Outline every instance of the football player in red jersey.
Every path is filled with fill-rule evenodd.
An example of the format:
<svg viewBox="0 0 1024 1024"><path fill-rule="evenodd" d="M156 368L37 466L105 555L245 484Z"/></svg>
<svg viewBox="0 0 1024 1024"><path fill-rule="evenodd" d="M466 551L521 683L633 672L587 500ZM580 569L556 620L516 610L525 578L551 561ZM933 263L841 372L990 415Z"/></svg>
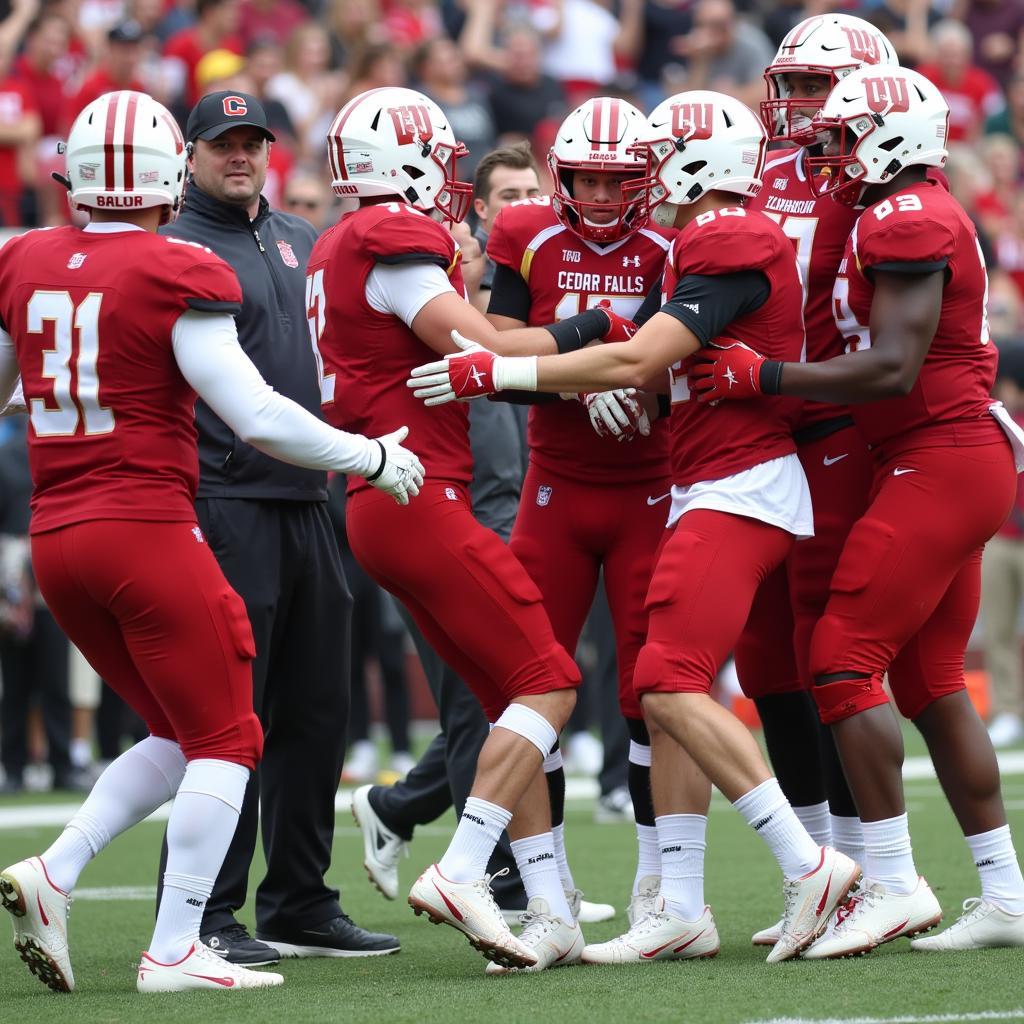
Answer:
<svg viewBox="0 0 1024 1024"><path fill-rule="evenodd" d="M831 134L824 154L808 164L826 172L819 190L866 206L850 235L834 290L834 310L849 353L816 363L777 361L737 345L723 351L723 359L693 368L702 402L772 393L849 404L859 430L874 452L874 478L868 509L849 534L834 575L826 611L813 632L810 659L821 720L831 725L865 830L865 884L804 956L821 959L864 952L884 942L930 928L942 918L938 902L914 866L902 787L903 739L881 683L886 672L899 710L918 726L980 872L982 897L966 901L961 918L943 934L911 943L921 951L1024 945L1024 884L1001 799L998 767L990 740L964 689L964 652L979 606L981 548L1011 511L1016 489L1014 465L1024 466L1024 436L990 395L998 359L986 323L987 277L974 226L942 183L928 177L928 168L944 164L948 107L938 90L918 73L904 69L865 67L852 73L829 95L812 128Z"/></svg>
<svg viewBox="0 0 1024 1024"><path fill-rule="evenodd" d="M85 865L118 835L173 797L163 894L151 943L138 970L138 991L229 990L281 984L282 976L252 971L223 961L198 940L203 910L236 826L244 789L261 753L262 733L251 703L250 662L255 653L244 605L225 580L196 523L193 503L198 473L194 407L197 392L236 434L278 458L309 467L362 474L402 503L417 492L423 473L416 456L397 445L405 430L376 441L334 430L270 388L238 346L233 316L243 298L234 272L208 248L155 234L181 203L186 146L169 112L145 93L114 91L92 102L77 118L67 139L67 182L72 205L91 214L88 227L32 231L8 242L0 253L0 405L7 404L19 372L30 417L29 454L33 484L31 528L33 570L51 613L97 671L145 721L151 734L111 764L58 839L40 856L19 862L0 872L0 902L14 917L15 947L32 972L54 991L74 989L67 934L69 895Z"/></svg>
<svg viewBox="0 0 1024 1024"><path fill-rule="evenodd" d="M813 499L815 536L795 546L785 563L761 589L735 654L741 687L757 705L770 758L785 794L812 837L860 861L863 855L862 828L829 731L820 724L812 696L808 661L810 638L827 602L831 577L849 530L866 508L871 479L871 459L867 446L858 434L848 410L836 405L804 402L793 434ZM832 314L832 291L843 250L857 213L850 205L808 192L807 158L820 152L820 143L769 154L761 192L747 204L777 221L795 246L804 287L804 316L807 361L817 361L842 353L845 343ZM896 54L886 38L871 24L846 14L832 13L803 20L788 33L765 73L769 98L761 106L762 119L772 139L790 142L803 131L837 82L862 65L898 65ZM777 925L755 933L753 943L772 945L779 935Z"/></svg>
<svg viewBox="0 0 1024 1024"><path fill-rule="evenodd" d="M530 463L510 546L541 591L559 643L574 652L602 571L615 631L620 707L630 731L629 788L636 819L640 857L633 885L629 916L631 922L656 895L661 872L650 779L651 742L633 686L633 668L646 631L644 597L650 581L655 550L665 528L669 480L667 424L660 420L650 424L637 399L621 390L564 400L547 395L529 411ZM487 318L500 330L552 323L602 303L627 319L634 317L646 294L659 283L672 232L645 226L638 201L623 201L621 184L642 172L638 158L629 152L644 122L641 112L621 99L598 96L573 111L559 127L549 160L555 195L510 203L498 216L488 242L488 254L496 265ZM575 891L562 838L565 782L560 751L556 750L544 762L551 794L556 852L565 889ZM643 430L633 429L631 444L597 436L592 426L623 439L638 413ZM608 424L596 413L596 404L612 404Z"/></svg>
<svg viewBox="0 0 1024 1024"><path fill-rule="evenodd" d="M434 404L504 389L558 392L634 387L662 382L671 367L671 530L661 547L647 596L648 631L633 677L647 719L671 736L691 758L690 774L704 773L737 807L777 857L785 877L785 914L780 938L767 961L790 959L812 942L861 871L847 856L816 844L794 814L747 728L709 695L713 679L741 633L758 585L785 560L796 538L813 533L809 493L791 435L794 407L731 404L709 409L690 398L685 362L725 330L799 359L804 343L801 319L794 316L804 298L792 244L773 220L737 204L760 188L767 140L763 125L743 104L722 94L699 91L672 96L651 113L642 140L648 159L646 177L623 187L626 194L640 196L657 223L678 228L664 269L664 305L627 342L598 345L555 357L501 357L461 338L468 350L443 362L416 368L408 386ZM662 892L654 911L616 941L588 949L588 961L635 962L676 955L685 949L713 956L720 944L709 907L689 921L665 895L667 876L663 871ZM681 839L683 874L702 856L710 785L704 781L700 802L689 806L695 828Z"/></svg>
<svg viewBox="0 0 1024 1024"><path fill-rule="evenodd" d="M467 210L472 187L456 180L456 161L463 152L439 106L415 90L386 88L360 94L339 111L327 138L334 189L348 207L341 221L318 240L308 270L309 320L322 360L324 413L333 424L361 430L410 418L431 481L416 504L397 517L357 480L350 482L346 522L351 549L368 573L406 606L432 647L470 685L494 727L481 752L476 780L450 847L414 884L408 900L415 910L455 927L498 966L537 969L578 960L584 943L557 872L547 789L541 767L573 707L579 671L555 637L538 588L505 544L473 518L466 487L472 475L467 409L455 404L437 412L425 409L403 385L412 367L429 356L456 352L452 325L499 350L553 353L579 347L609 331L611 315L593 308L551 327L499 332L464 297L457 247L441 220L459 221ZM530 927L519 939L511 934L490 894L484 870L497 839L508 826L531 908Z"/></svg>

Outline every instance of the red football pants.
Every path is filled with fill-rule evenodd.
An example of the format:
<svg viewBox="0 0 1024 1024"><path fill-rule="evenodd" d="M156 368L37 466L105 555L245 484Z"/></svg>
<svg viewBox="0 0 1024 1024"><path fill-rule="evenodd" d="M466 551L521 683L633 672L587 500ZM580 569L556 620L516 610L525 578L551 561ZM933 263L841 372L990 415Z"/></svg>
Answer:
<svg viewBox="0 0 1024 1024"><path fill-rule="evenodd" d="M178 742L187 760L202 758L226 760L254 768L262 753L263 731L253 711L251 664L256 652L244 603L228 584L195 523L96 520L32 536L32 565L40 590L57 622L109 686L143 719L152 735Z"/></svg>
<svg viewBox="0 0 1024 1024"><path fill-rule="evenodd" d="M626 718L640 719L643 715L633 685L635 663L646 636L645 599L652 575L656 550L666 528L670 479L624 484L589 484L559 476L531 463L524 482L519 510L509 546L539 588L557 639L567 651L575 652L583 625L593 603L601 567L615 634L620 708Z"/></svg>
<svg viewBox="0 0 1024 1024"><path fill-rule="evenodd" d="M866 509L873 481L875 459L855 428L851 426L821 439L800 445L797 451L807 478L813 502L815 536L796 542L784 565L775 571L758 591L747 624L735 651L737 672L744 694L752 698L811 688L810 653L811 636L828 603L831 580L850 530Z"/></svg>
<svg viewBox="0 0 1024 1024"><path fill-rule="evenodd" d="M647 640L637 659L634 682L636 692L709 692L719 669L734 648L746 622L757 589L784 560L795 542L792 534L757 520L712 510L698 509L684 513L660 550L647 597L648 627Z"/></svg>
<svg viewBox="0 0 1024 1024"><path fill-rule="evenodd" d="M403 603L436 653L465 680L478 699L489 721L494 722L514 698L576 687L581 679L577 666L555 638L538 589L504 542L474 519L466 490L459 485L428 481L408 506L398 506L391 497L375 490L359 491L348 499L345 521L352 553L371 577Z"/></svg>
<svg viewBox="0 0 1024 1024"><path fill-rule="evenodd" d="M850 533L834 575L826 611L814 632L811 647L811 669L815 677L849 672L865 678L816 684L813 689L824 723L835 722L887 701L881 681L886 671L900 712L913 720L936 699L964 688L964 651L977 614L980 595L980 558L982 546L1006 519L1015 501L1016 477L1011 450L1004 438L986 446L922 448L878 461L870 506Z"/></svg>

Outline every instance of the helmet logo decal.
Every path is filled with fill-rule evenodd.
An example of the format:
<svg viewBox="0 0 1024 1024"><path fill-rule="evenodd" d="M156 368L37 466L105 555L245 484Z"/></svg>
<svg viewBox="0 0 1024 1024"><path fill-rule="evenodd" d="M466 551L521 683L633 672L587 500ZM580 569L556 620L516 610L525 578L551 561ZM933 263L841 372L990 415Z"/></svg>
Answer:
<svg viewBox="0 0 1024 1024"><path fill-rule="evenodd" d="M399 145L403 145L427 141L433 137L433 129L428 108L421 104L388 108L388 112L391 116L397 139Z"/></svg>
<svg viewBox="0 0 1024 1024"><path fill-rule="evenodd" d="M242 116L246 115L247 111L247 104L245 99L240 96L232 95L223 98L222 103L224 114L231 117Z"/></svg>
<svg viewBox="0 0 1024 1024"><path fill-rule="evenodd" d="M677 103L672 105L672 135L685 141L698 140L706 140L712 138L713 116L713 105L709 103Z"/></svg>
<svg viewBox="0 0 1024 1024"><path fill-rule="evenodd" d="M877 38L866 31L842 25L841 28L847 39L850 53L853 58L866 64L878 64L881 59L881 52Z"/></svg>
<svg viewBox="0 0 1024 1024"><path fill-rule="evenodd" d="M909 111L909 94L906 80L890 75L885 76L863 78L868 106L873 113L882 114L893 112L900 113Z"/></svg>

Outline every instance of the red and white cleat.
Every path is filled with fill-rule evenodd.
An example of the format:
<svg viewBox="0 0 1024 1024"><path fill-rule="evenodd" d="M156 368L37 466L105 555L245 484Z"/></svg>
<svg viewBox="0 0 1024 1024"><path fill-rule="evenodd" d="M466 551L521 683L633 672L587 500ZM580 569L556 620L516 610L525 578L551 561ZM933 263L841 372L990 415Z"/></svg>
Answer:
<svg viewBox="0 0 1024 1024"><path fill-rule="evenodd" d="M40 858L34 857L10 866L0 873L0 903L13 917L15 948L33 975L53 991L70 992L75 988L69 953L67 929L68 914L71 901L69 895L53 885Z"/></svg>
<svg viewBox="0 0 1024 1024"><path fill-rule="evenodd" d="M938 952L1007 947L1024 947L1024 914L1012 914L983 899L969 898L963 902L963 913L951 926L937 935L913 940L910 945L914 950Z"/></svg>
<svg viewBox="0 0 1024 1024"><path fill-rule="evenodd" d="M755 932L751 938L752 945L757 946L774 946L779 940L781 936L783 920L781 919L773 925L759 931Z"/></svg>
<svg viewBox="0 0 1024 1024"><path fill-rule="evenodd" d="M137 989L140 993L163 993L202 990L220 990L227 991L278 986L284 983L283 975L272 972L261 972L233 964L221 958L198 940L181 960L172 964L159 963L144 951L138 968Z"/></svg>
<svg viewBox="0 0 1024 1024"><path fill-rule="evenodd" d="M426 913L433 923L450 925L463 933L472 945L490 961L507 968L528 968L537 964L537 955L512 934L493 898L489 884L490 876L464 883L453 882L445 878L434 864L427 868L414 883L407 901L417 915Z"/></svg>
<svg viewBox="0 0 1024 1024"><path fill-rule="evenodd" d="M861 869L854 861L830 847L823 847L818 867L800 878L783 880L784 911L780 938L767 956L766 962L775 963L795 957L814 941L824 929L833 911L846 897L850 889L861 875Z"/></svg>
<svg viewBox="0 0 1024 1024"><path fill-rule="evenodd" d="M902 895L888 893L883 885L876 883L860 887L844 905L840 906L826 930L803 954L804 959L830 959L864 954L880 945L900 937L916 935L933 927L942 919L941 907L926 881L921 877L913 893Z"/></svg>
<svg viewBox="0 0 1024 1024"><path fill-rule="evenodd" d="M548 903L542 897L534 897L529 901L527 909L520 918L524 928L518 937L520 942L536 955L537 963L521 970L536 972L546 969L569 966L579 962L585 944L578 921L567 922L551 913ZM513 973L517 969L509 969L492 962L487 964L486 975Z"/></svg>
<svg viewBox="0 0 1024 1024"><path fill-rule="evenodd" d="M659 897L656 905L658 909L637 921L626 933L607 942L585 946L582 955L582 962L590 964L613 964L646 963L662 960L698 959L714 957L719 952L720 942L715 922L709 907L705 907L703 914L696 921L688 921L664 911L664 900Z"/></svg>

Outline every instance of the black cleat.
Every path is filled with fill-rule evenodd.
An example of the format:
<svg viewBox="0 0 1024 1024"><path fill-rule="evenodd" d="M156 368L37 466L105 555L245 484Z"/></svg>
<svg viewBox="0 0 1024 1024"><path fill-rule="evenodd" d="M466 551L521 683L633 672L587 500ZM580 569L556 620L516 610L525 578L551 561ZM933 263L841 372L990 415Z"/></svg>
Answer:
<svg viewBox="0 0 1024 1024"><path fill-rule="evenodd" d="M371 932L359 927L345 913L314 928L279 933L257 930L257 939L270 945L280 953L281 957L355 957L378 956L396 953L400 950L400 943L397 937L388 934Z"/></svg>
<svg viewBox="0 0 1024 1024"><path fill-rule="evenodd" d="M277 963L280 958L278 951L265 943L251 937L245 926L236 922L216 931L202 935L201 940L209 950L230 963L247 967L265 966Z"/></svg>

